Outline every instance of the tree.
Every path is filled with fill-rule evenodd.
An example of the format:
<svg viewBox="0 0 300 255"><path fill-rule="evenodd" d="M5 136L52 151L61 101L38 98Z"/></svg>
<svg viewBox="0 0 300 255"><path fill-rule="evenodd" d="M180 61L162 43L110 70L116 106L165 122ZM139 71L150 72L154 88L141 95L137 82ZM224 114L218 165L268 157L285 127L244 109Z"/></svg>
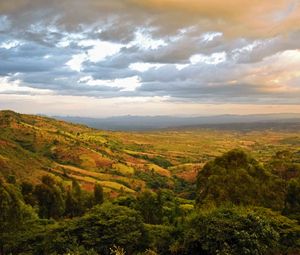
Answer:
<svg viewBox="0 0 300 255"><path fill-rule="evenodd" d="M104 255L110 254L110 249L114 245L122 247L130 254L143 249L142 244L144 233L144 228L140 214L136 211L123 206L114 205L109 203L103 203L105 204L95 206L87 213L84 216L67 221L49 233L46 240L44 242L45 249L43 254L50 254L56 252L62 254L76 244L87 250L93 249L97 252Z"/></svg>
<svg viewBox="0 0 300 255"><path fill-rule="evenodd" d="M209 211L198 211L188 218L184 231L183 254L209 254L213 255L222 254L240 255L255 254L271 254L277 250L280 236L268 218L256 213L250 209L236 208L220 208Z"/></svg>
<svg viewBox="0 0 300 255"><path fill-rule="evenodd" d="M294 162L295 160L292 153L288 151L278 151L271 159L268 163L267 165L271 172L283 179L287 181L293 178L295 178L300 177L300 165Z"/></svg>
<svg viewBox="0 0 300 255"><path fill-rule="evenodd" d="M69 189L67 192L65 203L65 210L64 215L69 217L73 217L78 215L77 210L77 201L74 197L71 191Z"/></svg>
<svg viewBox="0 0 300 255"><path fill-rule="evenodd" d="M31 207L27 206L22 199L22 196L17 188L12 184L6 183L0 179L0 254L2 255L13 251L13 247L17 246L18 238L17 238L20 233L24 233L25 229L29 228L30 221L38 219ZM17 254L16 251L12 253Z"/></svg>
<svg viewBox="0 0 300 255"><path fill-rule="evenodd" d="M94 200L95 204L102 204L104 200L104 195L102 186L98 183L96 183L94 187Z"/></svg>
<svg viewBox="0 0 300 255"><path fill-rule="evenodd" d="M56 219L62 216L65 210L65 203L63 195L64 191L61 186L57 185L57 184L53 178L49 176L45 176L41 179L43 183L36 186L34 191L34 195L36 196L38 202L39 208L39 216L43 218L52 218Z"/></svg>
<svg viewBox="0 0 300 255"><path fill-rule="evenodd" d="M160 254L170 254L169 248L176 235L174 226L159 225L155 225L145 224L146 235L147 247L148 248L155 250Z"/></svg>
<svg viewBox="0 0 300 255"><path fill-rule="evenodd" d="M232 150L219 157L212 161L208 162L198 174L197 179L197 185L196 202L198 206L202 206L210 204L218 206L223 204L230 203L237 205L255 205L267 207L279 210L282 210L284 202L285 188L285 184L283 180L267 171L261 164L248 154L241 150Z"/></svg>
<svg viewBox="0 0 300 255"><path fill-rule="evenodd" d="M296 178L298 179L293 179L289 181L286 195L285 200L285 206L283 212L285 215L289 215L299 220L300 222L300 178Z"/></svg>
<svg viewBox="0 0 300 255"><path fill-rule="evenodd" d="M154 224L160 224L162 221L162 203L161 196L159 196L155 193L151 191L147 190L139 194L138 198L137 196L137 201L136 208L141 214L145 222L145 223Z"/></svg>
<svg viewBox="0 0 300 255"><path fill-rule="evenodd" d="M79 184L76 180L72 180L72 188L67 191L65 203L65 215L71 217L79 216L83 214L84 210L85 210L83 202L84 202L83 193Z"/></svg>
<svg viewBox="0 0 300 255"><path fill-rule="evenodd" d="M31 206L35 206L37 202L34 196L33 191L34 193L34 188L33 184L26 181L25 181L21 183L21 192L24 200L26 204L30 204Z"/></svg>

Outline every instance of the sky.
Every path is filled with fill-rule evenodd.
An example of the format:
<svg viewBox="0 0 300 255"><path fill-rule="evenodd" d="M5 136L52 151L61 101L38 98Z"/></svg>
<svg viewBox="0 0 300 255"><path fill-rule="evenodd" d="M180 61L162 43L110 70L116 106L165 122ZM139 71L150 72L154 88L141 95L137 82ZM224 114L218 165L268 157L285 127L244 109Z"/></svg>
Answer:
<svg viewBox="0 0 300 255"><path fill-rule="evenodd" d="M125 115L199 115L277 113L300 113L300 0L85 0L0 0L0 109L10 109L25 113L97 117Z"/></svg>

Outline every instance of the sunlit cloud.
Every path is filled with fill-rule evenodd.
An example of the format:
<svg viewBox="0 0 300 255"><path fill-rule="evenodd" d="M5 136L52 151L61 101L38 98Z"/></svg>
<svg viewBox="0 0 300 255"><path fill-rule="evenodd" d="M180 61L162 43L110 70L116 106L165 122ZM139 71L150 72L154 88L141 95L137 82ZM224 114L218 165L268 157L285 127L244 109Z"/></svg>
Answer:
<svg viewBox="0 0 300 255"><path fill-rule="evenodd" d="M77 43L79 47L82 47L82 53L71 56L73 57L65 64L68 66L73 70L80 72L82 68L82 63L86 61L97 62L101 61L106 59L106 57L113 55L119 52L122 46L123 45L113 43L96 40L82 40Z"/></svg>
<svg viewBox="0 0 300 255"><path fill-rule="evenodd" d="M280 111L280 104L285 111L298 111L300 102L300 28L300 6L298 0L251 1L231 0L226 1L216 0L207 1L191 0L128 0L100 1L96 0L76 1L67 0L57 1L30 0L3 1L0 7L0 90L1 100L7 98L3 107L11 105L16 109L21 109L26 104L33 111L38 109L42 112L50 112L51 100L65 107L67 113L73 113L74 102L89 105L88 109L81 114L88 115L92 108L105 104L110 114L157 114L158 109L167 114L184 112L193 114L216 113L245 113L257 112ZM126 105L137 101L141 103L136 111L133 104L131 108ZM60 111L55 106L51 111ZM43 99L49 103L42 104ZM33 107L34 103L40 107ZM8 98L14 101L9 103ZM115 107L118 102L121 106Z"/></svg>
<svg viewBox="0 0 300 255"><path fill-rule="evenodd" d="M140 80L138 76L129 77L121 79L108 80L104 80L94 79L90 76L85 76L87 77L82 77L79 81L80 83L84 83L90 86L103 86L115 88L119 88L121 92L122 91L133 91L141 85L140 82Z"/></svg>

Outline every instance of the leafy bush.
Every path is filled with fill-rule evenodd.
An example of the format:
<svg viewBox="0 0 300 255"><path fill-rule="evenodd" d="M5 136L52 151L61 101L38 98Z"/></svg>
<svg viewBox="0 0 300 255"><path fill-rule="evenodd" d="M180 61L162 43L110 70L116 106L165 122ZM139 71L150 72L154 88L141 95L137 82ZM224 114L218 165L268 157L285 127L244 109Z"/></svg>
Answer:
<svg viewBox="0 0 300 255"><path fill-rule="evenodd" d="M169 252L169 248L174 238L175 230L175 228L171 226L159 225L155 225L145 224L146 233L147 237L147 245L149 249L155 250L160 254L168 254Z"/></svg>
<svg viewBox="0 0 300 255"><path fill-rule="evenodd" d="M289 215L289 217L297 219L300 223L300 176L299 178L290 180L288 184L286 197L285 200L285 206L283 212L285 215Z"/></svg>
<svg viewBox="0 0 300 255"><path fill-rule="evenodd" d="M249 209L237 208L221 208L208 211L198 211L188 218L184 230L184 238L182 250L184 254L229 254L233 255L254 254L272 254L279 252L287 251L284 236L285 232L296 233L295 226L291 221L284 217L271 213L265 209ZM296 238L288 245L297 251L297 238Z"/></svg>
<svg viewBox="0 0 300 255"><path fill-rule="evenodd" d="M123 247L129 254L142 248L142 241L144 238L144 229L141 216L134 210L123 206L114 205L109 203L103 203L105 204L95 206L87 213L83 216L77 219L67 221L61 226L51 231L46 240L45 241L46 254L56 251L61 253L65 252L76 244L83 247L88 250L93 249L97 252L103 255L111 254L109 248L113 247L113 245Z"/></svg>

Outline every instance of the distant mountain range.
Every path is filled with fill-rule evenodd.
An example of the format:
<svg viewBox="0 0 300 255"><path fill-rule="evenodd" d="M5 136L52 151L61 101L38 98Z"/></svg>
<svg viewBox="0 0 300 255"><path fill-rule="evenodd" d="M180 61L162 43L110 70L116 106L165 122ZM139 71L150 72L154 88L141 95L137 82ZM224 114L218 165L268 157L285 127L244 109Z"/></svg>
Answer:
<svg viewBox="0 0 300 255"><path fill-rule="evenodd" d="M193 128L208 128L235 129L241 127L246 129L259 128L259 127L266 128L271 128L275 127L285 128L286 125L295 124L299 127L300 121L300 114L288 113L290 114L283 114L280 113L276 114L267 114L245 115L223 115L211 116L189 117L163 116L130 116L132 115L103 118L73 117L75 116L53 116L57 119L75 123L84 124L92 128L110 130L130 130L137 131L172 128L186 128L184 127Z"/></svg>

